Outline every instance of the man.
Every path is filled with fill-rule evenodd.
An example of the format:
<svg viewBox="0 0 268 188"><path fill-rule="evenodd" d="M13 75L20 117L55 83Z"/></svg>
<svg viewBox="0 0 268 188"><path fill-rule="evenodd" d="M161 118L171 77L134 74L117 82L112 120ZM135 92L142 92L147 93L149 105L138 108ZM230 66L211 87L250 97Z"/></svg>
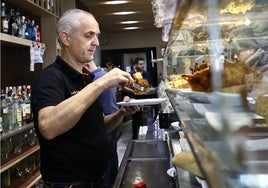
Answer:
<svg viewBox="0 0 268 188"><path fill-rule="evenodd" d="M145 70L145 59L141 57L136 57L134 61L134 68L130 73L133 78L133 73L140 72L142 76L142 77L148 81L150 85L152 85L152 81L150 73ZM134 140L138 138L139 131L139 127L143 125L142 116L142 111L139 111L134 114L133 113L132 120L132 139ZM140 99L147 98L147 96L145 95L135 95L131 97L133 98Z"/></svg>
<svg viewBox="0 0 268 188"><path fill-rule="evenodd" d="M117 128L108 134L110 143L111 152L110 156L110 160L107 167L104 178L104 188L111 188L113 185L117 175L118 171L118 165L117 142ZM116 97L116 88L106 89L103 93L102 92L98 99L102 105L104 115L114 114L117 110L118 112L118 107ZM85 64L85 68L86 66L90 72L94 75L94 80L95 80L101 77L106 73L102 68L98 68L93 60L90 62Z"/></svg>
<svg viewBox="0 0 268 188"><path fill-rule="evenodd" d="M93 60L93 56L97 46L99 45L98 36L100 32L98 23L92 14L78 9L71 9L64 13L57 23L56 32L57 38L62 48L61 55L56 58L55 62L46 67L36 78L32 85L32 92L31 99L34 118L34 124L40 145L41 161L40 171L44 182L44 187L64 188L62 187L99 188L103 187L102 179L109 159L109 144L107 133L115 129L125 116L139 111L139 106L133 106L128 108L122 107L115 113L104 117L101 105L97 99L101 93L107 89L115 87L127 87L133 84L133 80L129 74L119 69L114 69L100 78L93 82L92 74L84 68L84 63Z"/></svg>

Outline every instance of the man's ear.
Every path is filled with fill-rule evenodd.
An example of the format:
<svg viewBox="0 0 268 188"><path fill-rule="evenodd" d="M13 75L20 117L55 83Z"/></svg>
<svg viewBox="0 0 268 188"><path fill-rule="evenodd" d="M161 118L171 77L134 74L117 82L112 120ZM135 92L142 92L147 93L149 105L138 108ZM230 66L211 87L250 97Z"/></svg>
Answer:
<svg viewBox="0 0 268 188"><path fill-rule="evenodd" d="M61 33L60 31L60 38L62 42L65 46L69 46L69 37L67 32L62 31Z"/></svg>

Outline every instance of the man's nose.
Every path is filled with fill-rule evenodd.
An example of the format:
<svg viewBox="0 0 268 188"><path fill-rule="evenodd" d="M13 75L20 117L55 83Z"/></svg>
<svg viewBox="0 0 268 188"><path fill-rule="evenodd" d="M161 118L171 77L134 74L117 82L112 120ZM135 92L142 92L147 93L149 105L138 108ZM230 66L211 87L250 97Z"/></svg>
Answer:
<svg viewBox="0 0 268 188"><path fill-rule="evenodd" d="M99 40L97 36L95 36L92 42L93 45L95 46L99 46Z"/></svg>

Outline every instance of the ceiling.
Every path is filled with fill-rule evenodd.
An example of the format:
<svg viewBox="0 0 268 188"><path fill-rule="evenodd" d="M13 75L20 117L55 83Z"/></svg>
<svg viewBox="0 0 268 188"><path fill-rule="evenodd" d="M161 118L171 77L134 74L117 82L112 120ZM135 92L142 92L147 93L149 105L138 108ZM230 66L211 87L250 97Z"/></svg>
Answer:
<svg viewBox="0 0 268 188"><path fill-rule="evenodd" d="M154 26L154 18L152 10L151 0L128 0L127 3L114 5L110 5L104 4L108 0L78 0L79 4L85 9L86 9L94 15L99 23L102 32L111 33L125 32L130 31L122 28L126 27L139 27L139 28L131 31L149 31L159 29ZM113 15L112 13L116 12L120 12L122 11L133 11L136 13L128 15ZM132 24L121 24L120 21L139 21L138 23Z"/></svg>

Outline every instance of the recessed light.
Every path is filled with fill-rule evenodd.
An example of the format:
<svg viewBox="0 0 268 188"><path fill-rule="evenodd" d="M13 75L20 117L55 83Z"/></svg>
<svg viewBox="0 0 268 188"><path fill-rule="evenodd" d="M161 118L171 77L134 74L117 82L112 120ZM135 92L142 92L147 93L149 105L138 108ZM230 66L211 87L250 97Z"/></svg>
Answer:
<svg viewBox="0 0 268 188"><path fill-rule="evenodd" d="M118 15L127 15L137 13L133 11L123 11L121 12L115 12L111 14Z"/></svg>
<svg viewBox="0 0 268 188"><path fill-rule="evenodd" d="M107 1L102 3L105 4L110 5L121 4L128 3L128 1L118 0L114 0L116 1Z"/></svg>
<svg viewBox="0 0 268 188"><path fill-rule="evenodd" d="M119 23L123 24L134 24L140 22L138 21L123 21Z"/></svg>
<svg viewBox="0 0 268 188"><path fill-rule="evenodd" d="M122 29L129 30L133 30L141 28L139 27L126 27Z"/></svg>

